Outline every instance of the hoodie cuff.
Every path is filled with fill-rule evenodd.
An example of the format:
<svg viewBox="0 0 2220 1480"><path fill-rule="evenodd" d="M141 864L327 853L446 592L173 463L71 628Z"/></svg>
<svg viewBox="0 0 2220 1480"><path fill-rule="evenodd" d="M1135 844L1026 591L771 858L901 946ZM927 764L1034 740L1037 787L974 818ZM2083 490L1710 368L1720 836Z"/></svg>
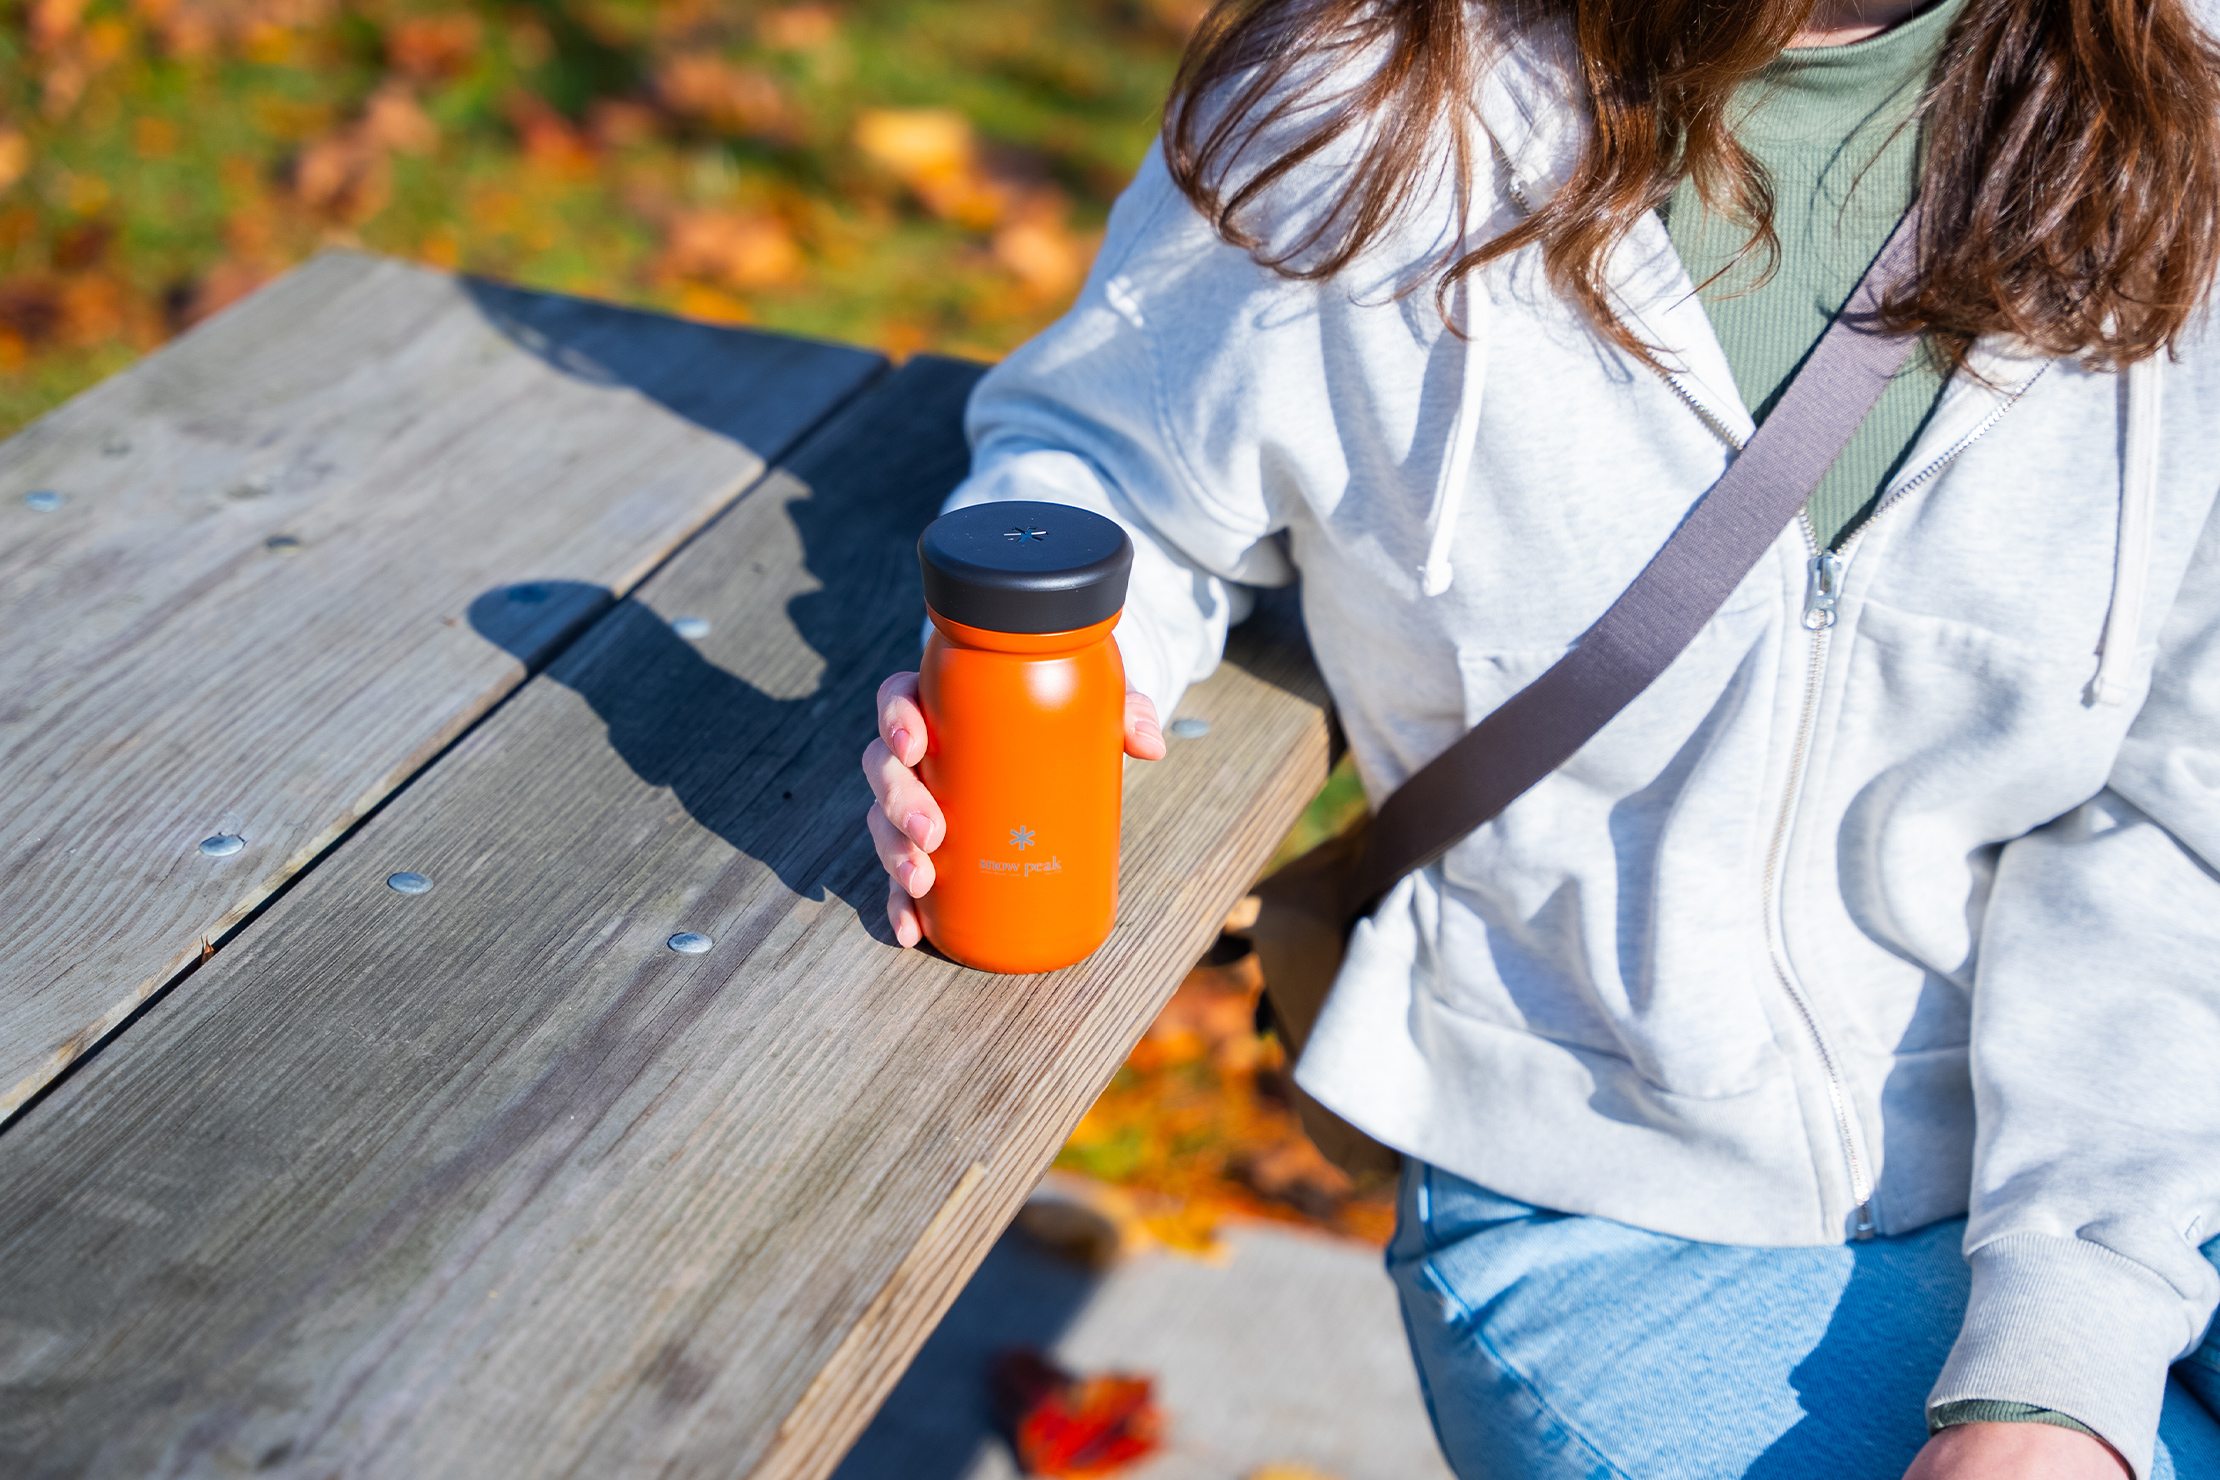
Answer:
<svg viewBox="0 0 2220 1480"><path fill-rule="evenodd" d="M2055 1411L2077 1420L2117 1450L2141 1480L2149 1476L2169 1366L2183 1349L2181 1298L2164 1280L2143 1266L2085 1239L2018 1233L1988 1242L1968 1256L1973 1278L1966 1319L1943 1371L1927 1401L1928 1413L1969 1400L2002 1400Z"/></svg>

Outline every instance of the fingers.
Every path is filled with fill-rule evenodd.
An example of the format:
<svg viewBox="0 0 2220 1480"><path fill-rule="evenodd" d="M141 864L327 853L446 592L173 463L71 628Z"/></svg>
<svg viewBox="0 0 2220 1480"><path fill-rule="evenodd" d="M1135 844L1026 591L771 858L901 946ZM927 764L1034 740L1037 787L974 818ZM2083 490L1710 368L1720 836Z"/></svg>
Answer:
<svg viewBox="0 0 2220 1480"><path fill-rule="evenodd" d="M887 913L889 922L898 943L904 948L913 947L922 939L922 925L918 909L913 899L899 881L890 879Z"/></svg>
<svg viewBox="0 0 2220 1480"><path fill-rule="evenodd" d="M1153 702L1144 694L1136 690L1128 692L1125 699L1124 740L1125 753L1137 759L1154 760L1164 758L1166 746Z"/></svg>
<svg viewBox="0 0 2220 1480"><path fill-rule="evenodd" d="M903 766L914 767L924 755L926 727L918 700L918 673L911 671L893 674L881 684L877 697L880 738L886 748Z"/></svg>
<svg viewBox="0 0 2220 1480"><path fill-rule="evenodd" d="M934 876L932 860L888 819L883 811L875 807L867 811L866 821L881 863L897 885L914 898L924 895L931 887Z"/></svg>
<svg viewBox="0 0 2220 1480"><path fill-rule="evenodd" d="M941 844L946 824L937 803L912 769L924 755L926 730L918 700L918 675L914 672L894 673L880 687L877 697L879 735L863 752L862 767L876 800L865 816L879 860L890 876L887 915L897 942L907 949L922 940L922 922L915 901L931 889L935 872L928 852Z"/></svg>
<svg viewBox="0 0 2220 1480"><path fill-rule="evenodd" d="M885 821L923 851L937 850L945 833L945 820L937 802L912 770L898 761L889 751L883 740L875 740L865 749L862 766Z"/></svg>

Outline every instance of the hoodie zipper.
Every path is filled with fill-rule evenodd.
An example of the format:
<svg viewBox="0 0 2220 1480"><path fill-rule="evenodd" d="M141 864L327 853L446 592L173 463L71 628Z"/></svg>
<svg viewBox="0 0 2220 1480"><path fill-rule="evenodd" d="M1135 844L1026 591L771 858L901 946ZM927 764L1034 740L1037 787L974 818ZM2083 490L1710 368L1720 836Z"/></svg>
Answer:
<svg viewBox="0 0 2220 1480"><path fill-rule="evenodd" d="M1779 886L1782 864L1798 804L1821 696L1828 652L1846 560L1839 553L1820 547L1808 513L1800 510L1796 522L1808 549L1806 594L1801 624L1810 634L1804 690L1787 779L1765 862L1762 895L1770 955L1776 978L1803 1023L1819 1059L1855 1206L1853 1237L1861 1241L1873 1238L1872 1188L1856 1114L1835 1048L1789 963Z"/></svg>
<svg viewBox="0 0 2220 1480"><path fill-rule="evenodd" d="M1821 549L1807 511L1799 511L1797 523L1810 553L1803 624L1811 634L1804 696L1782 804L1768 851L1762 891L1770 951L1777 978L1805 1025L1820 1060L1855 1206L1854 1239L1867 1242L1878 1232L1872 1206L1874 1188L1867 1172L1856 1112L1832 1044L1790 968L1778 895L1778 875L1792 827L1823 684L1831 631L1848 562L1872 525L1913 490L1923 485L1995 425L2040 376L2040 370L1997 405L1981 422L1884 497L1838 552ZM1662 380L1698 419L1738 455L1746 444L1676 375L1654 365ZM1508 190L1521 214L1532 215L1532 207L1514 170Z"/></svg>
<svg viewBox="0 0 2220 1480"><path fill-rule="evenodd" d="M1856 529L1839 552L1821 547L1807 511L1798 511L1797 526L1808 550L1806 595L1800 623L1810 634L1804 694L1784 793L1766 859L1762 893L1771 956L1777 979L1803 1022L1819 1057L1848 1175L1854 1208L1853 1238L1870 1241L1877 1231L1872 1204L1874 1189L1863 1152L1861 1129L1835 1049L1790 965L1778 884L1802 789L1840 596L1851 558L1873 525L1912 491L1925 484L1996 423L2028 388L2023 384L1975 427L1889 493ZM1693 405L1689 392L1676 384L1673 388Z"/></svg>

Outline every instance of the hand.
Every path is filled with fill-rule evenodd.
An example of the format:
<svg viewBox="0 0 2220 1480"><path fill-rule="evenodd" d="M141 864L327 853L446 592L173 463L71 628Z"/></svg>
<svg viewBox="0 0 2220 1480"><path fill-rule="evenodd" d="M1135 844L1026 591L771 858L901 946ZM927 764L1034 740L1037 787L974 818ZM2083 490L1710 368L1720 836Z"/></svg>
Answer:
<svg viewBox="0 0 2220 1480"><path fill-rule="evenodd" d="M1931 1437L1906 1473L1904 1480L2122 1480L2133 1475L2128 1465L2105 1441L2056 1425L2028 1422L1980 1422L1951 1426Z"/></svg>
<svg viewBox="0 0 2220 1480"><path fill-rule="evenodd" d="M935 876L931 855L946 835L944 815L913 769L925 754L925 722L918 704L918 673L904 671L887 678L877 693L879 735L864 751L861 764L876 798L866 817L881 862L890 876L888 918L900 946L914 946L922 937L921 921L914 901L929 892ZM1128 691L1124 704L1124 753L1139 760L1161 759L1167 750L1152 701L1138 691Z"/></svg>

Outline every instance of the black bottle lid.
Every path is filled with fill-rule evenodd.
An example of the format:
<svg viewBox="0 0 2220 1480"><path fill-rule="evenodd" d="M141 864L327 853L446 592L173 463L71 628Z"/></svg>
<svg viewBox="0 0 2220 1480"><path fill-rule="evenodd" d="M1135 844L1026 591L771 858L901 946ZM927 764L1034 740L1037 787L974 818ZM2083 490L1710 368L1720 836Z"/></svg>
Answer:
<svg viewBox="0 0 2220 1480"><path fill-rule="evenodd" d="M984 630L1025 634L1062 632L1087 627L1118 615L1124 603L1133 556L1132 542L1118 523L1084 509L1056 503L1009 501L970 506L939 517L925 529L917 544L926 600L932 610L950 621Z"/></svg>

